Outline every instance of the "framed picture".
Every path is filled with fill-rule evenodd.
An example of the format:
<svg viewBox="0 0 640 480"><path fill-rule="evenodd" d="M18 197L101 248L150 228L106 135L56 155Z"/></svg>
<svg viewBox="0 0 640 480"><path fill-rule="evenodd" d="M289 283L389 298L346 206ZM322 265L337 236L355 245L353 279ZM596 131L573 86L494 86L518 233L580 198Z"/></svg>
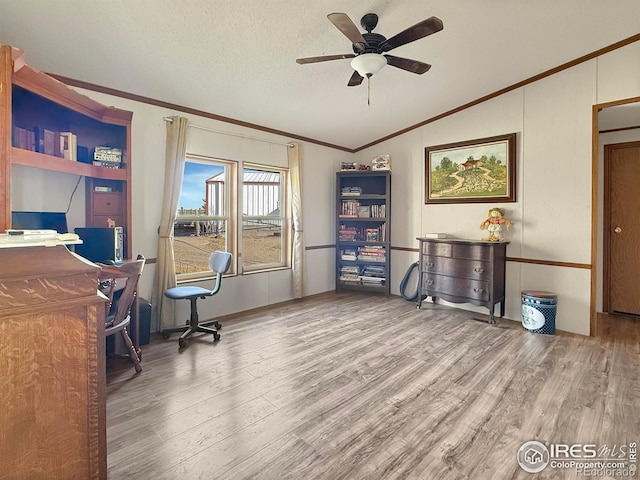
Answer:
<svg viewBox="0 0 640 480"><path fill-rule="evenodd" d="M516 168L515 147L516 133L503 135L474 140L434 146L425 148L425 204L516 202Z"/></svg>

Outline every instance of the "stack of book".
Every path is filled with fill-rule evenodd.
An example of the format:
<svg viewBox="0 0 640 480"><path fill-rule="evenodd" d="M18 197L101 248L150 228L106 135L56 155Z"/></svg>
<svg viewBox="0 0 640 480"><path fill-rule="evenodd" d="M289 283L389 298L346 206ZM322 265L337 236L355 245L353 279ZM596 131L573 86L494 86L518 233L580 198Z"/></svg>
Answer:
<svg viewBox="0 0 640 480"><path fill-rule="evenodd" d="M358 260L374 262L386 262L386 252L384 246L366 245L367 246L358 247L357 258Z"/></svg>
<svg viewBox="0 0 640 480"><path fill-rule="evenodd" d="M339 276L340 281L352 283L360 283L360 274L359 267L355 265L345 265L340 268L340 278Z"/></svg>
<svg viewBox="0 0 640 480"><path fill-rule="evenodd" d="M344 196L357 196L361 195L362 191L362 187L349 186L347 187L342 187L341 190L341 195Z"/></svg>
<svg viewBox="0 0 640 480"><path fill-rule="evenodd" d="M385 267L376 265L366 265L363 269L360 277L362 284L369 285L385 285Z"/></svg>
<svg viewBox="0 0 640 480"><path fill-rule="evenodd" d="M343 249L345 250L341 250L341 259L344 260L349 260L353 261L357 260L357 254L355 249Z"/></svg>
<svg viewBox="0 0 640 480"><path fill-rule="evenodd" d="M338 234L339 238L339 241L355 241L357 238L357 229L354 227L341 226L341 227Z"/></svg>

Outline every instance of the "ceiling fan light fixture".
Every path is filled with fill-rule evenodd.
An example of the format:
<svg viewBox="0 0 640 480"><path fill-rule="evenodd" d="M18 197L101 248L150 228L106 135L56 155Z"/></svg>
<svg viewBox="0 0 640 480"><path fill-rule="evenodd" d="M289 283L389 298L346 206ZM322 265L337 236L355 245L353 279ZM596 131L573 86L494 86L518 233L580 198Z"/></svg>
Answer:
<svg viewBox="0 0 640 480"><path fill-rule="evenodd" d="M359 73L363 77L370 77L376 74L387 64L387 60L383 55L374 53L365 53L357 56L351 61L351 67Z"/></svg>

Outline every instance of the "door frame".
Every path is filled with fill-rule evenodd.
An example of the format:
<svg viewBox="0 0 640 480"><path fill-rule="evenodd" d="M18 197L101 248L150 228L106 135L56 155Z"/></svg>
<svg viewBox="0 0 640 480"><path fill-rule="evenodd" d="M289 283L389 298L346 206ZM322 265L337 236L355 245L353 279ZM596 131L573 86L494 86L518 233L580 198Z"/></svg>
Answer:
<svg viewBox="0 0 640 480"><path fill-rule="evenodd" d="M598 314L596 306L597 294L598 266L598 229L599 225L598 212L598 194L599 166L600 161L599 156L599 138L598 115L601 110L605 108L632 103L640 103L640 96L620 100L596 104L592 105L592 190L591 247L591 271L590 314L590 336L595 336L597 333L597 326ZM603 271L603 282L607 280ZM604 263L604 247L603 243L603 265ZM603 221L603 238L604 236L604 223ZM603 310L606 309L603 302ZM603 283L603 293L605 288Z"/></svg>

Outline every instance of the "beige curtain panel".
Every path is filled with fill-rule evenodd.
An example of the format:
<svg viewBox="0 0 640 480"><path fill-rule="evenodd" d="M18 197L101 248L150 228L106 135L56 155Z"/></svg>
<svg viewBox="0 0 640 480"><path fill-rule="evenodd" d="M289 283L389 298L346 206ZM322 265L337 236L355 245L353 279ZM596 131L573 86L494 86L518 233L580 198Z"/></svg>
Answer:
<svg viewBox="0 0 640 480"><path fill-rule="evenodd" d="M186 147L188 120L183 117L170 117L166 124L166 144L165 177L161 218L158 233L158 247L157 260L152 297L152 308L155 325L161 330L175 326L175 312L174 301L164 296L164 292L168 289L176 286L175 260L173 250L173 227L181 191L186 151Z"/></svg>
<svg viewBox="0 0 640 480"><path fill-rule="evenodd" d="M302 158L301 145L297 143L292 143L293 147L287 148L289 168L292 212L292 228L293 232L292 251L292 276L293 298L302 298L304 295L303 289L304 279L304 243L302 213L302 194L301 190L302 178L301 168L302 162Z"/></svg>

